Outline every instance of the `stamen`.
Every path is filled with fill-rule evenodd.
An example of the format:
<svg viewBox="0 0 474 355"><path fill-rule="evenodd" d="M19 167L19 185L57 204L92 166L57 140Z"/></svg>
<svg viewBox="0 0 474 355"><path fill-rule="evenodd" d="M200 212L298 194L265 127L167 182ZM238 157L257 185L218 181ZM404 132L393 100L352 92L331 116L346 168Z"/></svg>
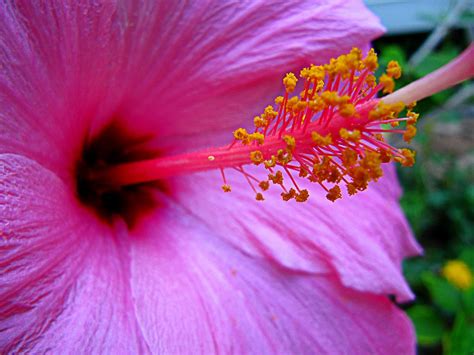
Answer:
<svg viewBox="0 0 474 355"><path fill-rule="evenodd" d="M376 53L371 49L364 59L360 50L355 47L351 52L334 59L325 65L312 65L301 70L299 80L294 73L287 73L283 79L284 95L275 99L275 106L267 106L262 114L253 118L254 128L249 131L245 128L238 128L233 133L233 140L229 145L193 153L123 164L92 172L90 178L112 186L136 184L204 170L220 170L223 182L222 188L223 192L230 192L231 188L224 173L225 169L231 168L242 174L259 201L265 200L263 193L273 185L282 189L281 198L286 201L293 199L298 202L305 202L309 196L308 190L300 187L299 180L306 180L322 187L327 193L328 200L335 201L343 196L343 186L350 196L365 190L371 181L376 181L383 175L382 164L394 161L404 166L413 166L416 154L407 148L397 149L386 142L382 133L401 134L407 143L416 135L417 113L413 112L414 103L406 106L408 96L404 95L402 100L394 100L396 93L383 100L375 98L378 92L391 93L394 88L394 80L401 76L401 69L397 62L391 61L378 83L373 73L379 67ZM256 165L262 173L260 177L248 173L243 169L247 165ZM300 86L303 91L291 97ZM257 184L262 193L254 186L253 181Z"/></svg>

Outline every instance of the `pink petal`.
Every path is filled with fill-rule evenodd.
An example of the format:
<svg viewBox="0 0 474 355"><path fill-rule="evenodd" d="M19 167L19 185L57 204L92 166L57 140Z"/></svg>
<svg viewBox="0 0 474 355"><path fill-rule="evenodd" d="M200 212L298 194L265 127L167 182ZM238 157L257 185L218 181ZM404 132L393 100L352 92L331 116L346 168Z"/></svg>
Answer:
<svg viewBox="0 0 474 355"><path fill-rule="evenodd" d="M210 228L168 199L163 208L131 235L132 285L138 322L152 351L160 353L269 353L368 354L414 354L414 334L408 318L385 297L355 291L344 287L331 275L312 275L276 268L264 260L252 257L227 244ZM216 215L215 219L223 218Z"/></svg>
<svg viewBox="0 0 474 355"><path fill-rule="evenodd" d="M173 148L187 149L208 143L203 136L203 131L214 134L213 146L222 142L216 133L223 130L228 132L245 122L261 111L281 90L281 80L286 71L299 68L313 62L322 63L356 46L362 47L382 33L382 28L375 16L366 9L361 1L338 0L329 2L309 0L290 2L283 0L269 1L214 1L200 2L198 6L174 9L174 15L167 21L160 23L158 7L139 12L137 23L156 15L156 32L148 32L139 26L130 36L137 54L130 60L135 82L129 86L133 90L122 106L122 116L134 129L150 127L158 132L161 143ZM156 33L160 34L160 41L152 41Z"/></svg>
<svg viewBox="0 0 474 355"><path fill-rule="evenodd" d="M307 187L311 195L309 201L303 204L281 201L279 188L274 186L265 194L266 202L255 201L254 195L242 175L227 172L233 192L226 194L220 191L219 173L205 173L182 177L173 182L173 196L187 212L205 224L223 239L248 253L265 257L286 268L316 273L328 267L336 273L344 285L361 291L396 295L399 302L414 298L403 277L400 266L403 258L421 253L398 204L400 192L393 169L386 169L388 175L364 192L352 197L346 197L334 203L327 201L323 190L313 185L301 184L303 188Z"/></svg>
<svg viewBox="0 0 474 355"><path fill-rule="evenodd" d="M0 158L1 175L0 186L0 303L0 353L44 353L52 350L67 353L141 353L145 346L137 329L135 322L128 280L129 275L127 253L125 249L126 234L118 228L115 232L100 223L86 211L77 206L70 192L56 176L29 159L15 155L3 154Z"/></svg>
<svg viewBox="0 0 474 355"><path fill-rule="evenodd" d="M146 134L155 133L170 150L205 143L201 138L204 132L234 128L262 109L261 103L269 101L280 89L281 75L290 68L297 68L312 61L321 62L356 45L362 46L382 32L378 20L358 1L320 1L308 0L291 3L281 0L236 2L212 0L190 4L172 1L62 2L40 2L22 1L0 4L0 151L26 155L62 176L66 176L81 147L88 132L94 132L111 120L123 120L130 128ZM213 144L220 142L214 131Z"/></svg>
<svg viewBox="0 0 474 355"><path fill-rule="evenodd" d="M0 152L11 152L28 156L62 176L66 175L78 156L92 120L105 115L109 117L116 108L121 89L116 85L118 64L111 60L119 55L117 33L111 30L114 8L111 3L97 4L72 1L69 5L64 2L39 2L20 1L13 3L0 3ZM114 92L108 89L114 87Z"/></svg>

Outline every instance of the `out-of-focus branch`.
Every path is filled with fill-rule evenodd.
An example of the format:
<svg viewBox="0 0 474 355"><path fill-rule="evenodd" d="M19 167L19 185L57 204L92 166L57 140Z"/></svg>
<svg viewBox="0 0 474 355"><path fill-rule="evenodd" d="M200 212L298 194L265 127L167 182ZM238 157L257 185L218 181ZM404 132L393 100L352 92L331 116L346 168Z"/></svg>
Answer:
<svg viewBox="0 0 474 355"><path fill-rule="evenodd" d="M446 35L449 30L458 20L461 15L467 7L471 0L459 0L443 21L439 23L439 24L426 40L420 47L412 56L409 61L409 65L412 67L417 66L427 56Z"/></svg>

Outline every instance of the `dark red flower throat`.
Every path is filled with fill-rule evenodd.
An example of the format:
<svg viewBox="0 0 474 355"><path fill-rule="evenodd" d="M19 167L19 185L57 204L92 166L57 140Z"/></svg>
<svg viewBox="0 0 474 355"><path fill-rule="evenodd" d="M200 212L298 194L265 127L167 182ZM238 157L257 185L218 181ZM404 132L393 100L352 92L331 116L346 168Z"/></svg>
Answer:
<svg viewBox="0 0 474 355"><path fill-rule="evenodd" d="M107 181L91 179L97 172L121 164L153 158L162 155L155 149L150 149L147 143L150 141L151 136L137 136L114 121L96 135L86 139L80 156L76 165L76 189L79 200L101 219L108 223L112 223L115 218L122 218L130 228L136 223L139 218L157 206L157 201L153 196L157 189L164 192L168 191L165 183L160 180L146 183L123 186L111 185Z"/></svg>

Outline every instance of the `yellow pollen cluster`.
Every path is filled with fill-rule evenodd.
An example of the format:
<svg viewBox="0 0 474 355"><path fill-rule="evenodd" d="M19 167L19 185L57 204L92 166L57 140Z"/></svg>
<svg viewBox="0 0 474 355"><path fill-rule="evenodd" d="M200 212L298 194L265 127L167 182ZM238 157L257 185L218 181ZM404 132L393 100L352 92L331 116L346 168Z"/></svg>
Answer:
<svg viewBox="0 0 474 355"><path fill-rule="evenodd" d="M316 132L313 131L311 134L312 139L314 143L320 146L327 146L332 144L332 139L330 134L326 135L327 136L322 136Z"/></svg>
<svg viewBox="0 0 474 355"><path fill-rule="evenodd" d="M250 154L250 159L255 165L259 165L260 164L264 161L263 155L261 151L252 151Z"/></svg>
<svg viewBox="0 0 474 355"><path fill-rule="evenodd" d="M285 87L287 93L292 92L295 90L298 79L296 77L293 73L288 73L283 80L283 83Z"/></svg>
<svg viewBox="0 0 474 355"><path fill-rule="evenodd" d="M291 152L295 149L296 145L296 141L294 137L290 135L285 135L283 138L286 144L286 149Z"/></svg>
<svg viewBox="0 0 474 355"><path fill-rule="evenodd" d="M264 136L263 134L259 132L255 132L251 134L250 134L243 128L238 128L233 134L235 140L240 141L245 145L249 145L253 142L255 142L259 144L263 144L264 142Z"/></svg>
<svg viewBox="0 0 474 355"><path fill-rule="evenodd" d="M378 67L378 57L373 48L371 48L368 53L366 57L362 62L363 64L370 72L374 72ZM373 75L374 79L376 78Z"/></svg>
<svg viewBox="0 0 474 355"><path fill-rule="evenodd" d="M413 112L414 103L406 106L402 103L387 104L375 97L379 91L386 93L392 92L395 86L394 79L400 78L402 71L397 61L390 61L385 74L381 75L378 82L373 72L378 68L377 54L372 48L364 58L361 49L354 48L349 53L330 60L327 65L311 65L300 72L301 83L294 73L288 73L283 77L284 95L275 98L276 107L268 105L261 115L254 117L254 132L250 133L242 127L234 131L234 141L229 148L238 147L240 152L246 152L247 162L237 167L245 176L254 191L258 188L264 193L274 185L282 189L281 198L286 201L293 199L298 202L305 202L309 197L309 192L297 185L301 179L320 185L326 192L326 198L331 201L339 200L345 193L341 187L345 187L348 195L353 195L366 189L369 183L378 180L383 174L382 164L394 161L404 166L413 166L416 153L406 148L398 149L389 145L384 137L384 132L402 134L405 141L409 143L416 134L417 113ZM269 172L263 181L243 171L243 166L249 163L263 167ZM264 200L262 192L256 192L256 200ZM302 86L298 95L290 96L298 86ZM404 112L407 117L398 117ZM257 182L257 187L252 186L252 182Z"/></svg>
<svg viewBox="0 0 474 355"><path fill-rule="evenodd" d="M350 142L357 143L361 138L361 133L359 130L349 131L345 128L341 128L339 132L341 138L345 139L345 140Z"/></svg>
<svg viewBox="0 0 474 355"><path fill-rule="evenodd" d="M383 88L383 93L392 93L395 87L395 84L394 79L399 79L401 76L402 72L401 68L398 63L399 62L394 61L390 61L387 68L386 73L387 74L382 74L380 78L379 77L379 81Z"/></svg>

